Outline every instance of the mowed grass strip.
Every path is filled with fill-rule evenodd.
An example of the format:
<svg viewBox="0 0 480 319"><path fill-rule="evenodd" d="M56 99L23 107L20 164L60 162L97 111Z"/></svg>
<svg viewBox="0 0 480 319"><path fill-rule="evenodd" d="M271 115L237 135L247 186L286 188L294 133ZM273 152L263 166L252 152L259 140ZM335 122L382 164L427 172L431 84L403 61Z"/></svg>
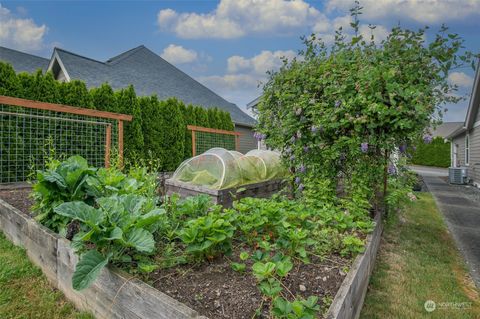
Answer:
<svg viewBox="0 0 480 319"><path fill-rule="evenodd" d="M76 310L72 304L67 301L61 292L51 286L39 268L33 265L28 258L24 250L15 246L0 232L0 318L5 319L17 318L28 319L32 318L47 319L62 318L90 319L94 317L89 314L80 312Z"/></svg>
<svg viewBox="0 0 480 319"><path fill-rule="evenodd" d="M403 318L408 319L431 318L447 318L476 319L480 318L480 303L479 294L469 276L462 258L457 249L437 208L434 200L429 193L420 193L417 201L409 203L405 210L392 217L387 223L379 252L369 286L361 318ZM427 300L433 300L436 304L436 309L431 312L426 311L424 305Z"/></svg>

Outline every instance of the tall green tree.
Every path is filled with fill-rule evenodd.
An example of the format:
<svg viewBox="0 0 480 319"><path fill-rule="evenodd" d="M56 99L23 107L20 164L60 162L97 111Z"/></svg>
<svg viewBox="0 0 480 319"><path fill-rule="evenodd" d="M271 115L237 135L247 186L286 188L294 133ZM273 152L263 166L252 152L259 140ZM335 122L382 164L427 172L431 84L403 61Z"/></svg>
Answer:
<svg viewBox="0 0 480 319"><path fill-rule="evenodd" d="M89 91L92 103L94 107L99 110L113 112L119 112L118 104L113 90L109 84L105 83L97 88L93 88Z"/></svg>
<svg viewBox="0 0 480 319"><path fill-rule="evenodd" d="M69 82L64 82L60 84L59 88L60 94L60 103L67 105L80 107L89 108L89 109L94 108L89 92L84 82L77 80L73 80Z"/></svg>
<svg viewBox="0 0 480 319"><path fill-rule="evenodd" d="M180 104L181 102L171 97L170 99L160 102L159 112L162 116L161 121L159 125L162 129L158 132L159 148L161 151L162 165L162 169L166 171L171 171L175 170L184 158L185 130L185 125L184 117L180 110Z"/></svg>
<svg viewBox="0 0 480 319"><path fill-rule="evenodd" d="M134 121L125 123L124 134L124 142L125 156L130 158L139 157L143 157L145 154L143 133L142 132L142 116L137 97L133 86L130 86L115 93L116 101L120 113L132 115Z"/></svg>

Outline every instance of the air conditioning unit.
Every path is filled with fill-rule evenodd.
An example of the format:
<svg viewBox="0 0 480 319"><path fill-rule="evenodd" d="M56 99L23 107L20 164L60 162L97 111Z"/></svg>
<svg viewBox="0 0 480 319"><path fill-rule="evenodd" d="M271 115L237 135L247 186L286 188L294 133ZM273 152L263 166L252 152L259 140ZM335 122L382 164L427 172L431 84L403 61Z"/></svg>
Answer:
<svg viewBox="0 0 480 319"><path fill-rule="evenodd" d="M449 170L449 182L452 184L467 184L468 178L468 173L467 175L468 170L467 167L450 167Z"/></svg>

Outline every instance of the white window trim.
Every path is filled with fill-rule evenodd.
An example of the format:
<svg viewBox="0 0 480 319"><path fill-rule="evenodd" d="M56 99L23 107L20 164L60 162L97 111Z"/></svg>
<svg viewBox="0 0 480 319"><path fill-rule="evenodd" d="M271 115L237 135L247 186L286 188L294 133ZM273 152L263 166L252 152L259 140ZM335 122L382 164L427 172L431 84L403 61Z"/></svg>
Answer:
<svg viewBox="0 0 480 319"><path fill-rule="evenodd" d="M470 134L466 134L465 139L465 143L464 158L465 166L469 166L470 158ZM467 145L467 141L468 143L468 148ZM468 158L468 162L467 160Z"/></svg>
<svg viewBox="0 0 480 319"><path fill-rule="evenodd" d="M455 144L452 140L452 142L450 142L451 150L450 148L451 154L451 167L456 167L455 154Z"/></svg>

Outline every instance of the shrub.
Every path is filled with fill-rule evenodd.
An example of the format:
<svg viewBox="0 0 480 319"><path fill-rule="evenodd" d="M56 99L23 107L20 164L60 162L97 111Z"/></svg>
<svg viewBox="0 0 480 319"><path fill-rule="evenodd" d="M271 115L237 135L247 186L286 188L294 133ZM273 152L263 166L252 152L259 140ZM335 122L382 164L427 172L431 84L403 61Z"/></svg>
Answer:
<svg viewBox="0 0 480 319"><path fill-rule="evenodd" d="M412 164L429 166L444 167L449 167L451 159L450 157L451 147L450 142L445 142L444 138L440 137L435 137L430 144L419 141L415 144L416 148L412 153L412 158L411 160Z"/></svg>
<svg viewBox="0 0 480 319"><path fill-rule="evenodd" d="M284 161L294 175L297 195L311 198L314 203L318 196L327 202L335 203L345 208L345 204L349 204L348 212L353 208L362 210L366 213L370 203L380 198L374 198L373 194L386 194L379 181L387 180L387 170L390 154L399 146L410 144L424 134L432 121L442 114L442 104L460 100L449 93L457 89L448 80L449 71L473 61L474 55L461 49L463 41L457 34L449 34L446 27L442 27L437 35L429 42L425 42L425 28L415 31L394 27L386 39L379 43L359 35L359 21L360 8L358 4L353 10L353 36L346 36L341 29L337 31L334 44L330 47L313 35L305 40L306 48L300 52L299 58L285 62L279 71L270 73L270 77L264 88L264 93L258 106L259 120L258 130L266 137L266 145L282 151ZM336 196L338 189L342 189L345 200L339 201Z"/></svg>
<svg viewBox="0 0 480 319"><path fill-rule="evenodd" d="M133 85L119 91L115 93L118 107L118 112L134 116L132 122L125 122L124 135L125 156L128 157L133 156L136 154L144 154L144 138L142 130L142 119L141 112L136 94Z"/></svg>
<svg viewBox="0 0 480 319"><path fill-rule="evenodd" d="M182 162L184 154L185 132L185 124L184 119L179 107L179 105L183 103L175 99L170 99L160 102L159 112L162 116L159 125L161 129L159 133L156 137L160 140L160 145L162 164L161 170L166 171L174 171L181 162Z"/></svg>

